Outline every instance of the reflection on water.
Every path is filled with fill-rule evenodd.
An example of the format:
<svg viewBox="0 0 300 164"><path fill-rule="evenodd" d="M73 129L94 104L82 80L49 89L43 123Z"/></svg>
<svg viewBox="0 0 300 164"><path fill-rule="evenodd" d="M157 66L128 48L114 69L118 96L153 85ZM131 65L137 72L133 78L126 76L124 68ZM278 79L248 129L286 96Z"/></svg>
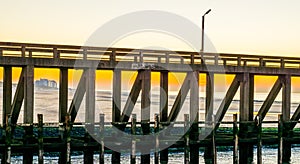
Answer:
<svg viewBox="0 0 300 164"><path fill-rule="evenodd" d="M262 151L262 155L263 163L266 164L272 164L277 163L277 149L271 148L263 148ZM217 162L223 164L232 164L233 160L232 151L218 151L217 154ZM169 156L169 163L174 164L182 164L184 161L184 154L182 153L170 153ZM292 149L291 164L298 164L300 160L300 147L294 147ZM72 163L79 164L83 163L83 155L78 155L80 156L72 156L71 161ZM45 157L44 159L44 163L47 164L58 163L58 157ZM130 162L130 155L121 155L121 162L122 164L126 164ZM16 156L12 158L12 163L21 164L22 162L22 157L20 156ZM105 154L105 163L111 163L111 155L109 154ZM200 151L199 159L199 163L204 163L204 153ZM97 155L94 155L94 163L99 163L99 155L95 154ZM254 149L254 159L253 163L257 163L256 160L256 149ZM36 155L34 158L34 162L32 163L38 163L38 159ZM154 163L154 156L152 153L151 158L151 163ZM137 156L136 161L138 163L140 163L140 156Z"/></svg>

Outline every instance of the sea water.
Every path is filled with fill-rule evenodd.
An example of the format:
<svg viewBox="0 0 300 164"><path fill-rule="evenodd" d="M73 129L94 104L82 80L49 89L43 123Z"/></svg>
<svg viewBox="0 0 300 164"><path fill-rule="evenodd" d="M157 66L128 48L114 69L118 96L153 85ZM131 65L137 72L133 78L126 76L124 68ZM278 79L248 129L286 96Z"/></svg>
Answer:
<svg viewBox="0 0 300 164"><path fill-rule="evenodd" d="M262 151L262 159L264 164L272 164L277 163L277 149L271 148L263 148ZM233 155L232 151L218 151L217 154L217 162L223 164L232 164L233 162ZM183 152L178 152L176 153L170 153L169 156L169 163L172 164L180 164L184 163L184 156ZM300 160L300 147L293 147L291 153L291 164L298 164ZM77 164L85 163L83 161L83 155L78 155L76 156L72 156L71 158L71 162ZM44 163L47 164L52 164L58 163L58 157L46 157L48 156L44 157ZM12 163L21 164L22 164L23 157L21 156L13 156L11 160ZM121 157L121 163L124 164L130 163L130 155L128 154L126 155L122 154ZM111 154L106 154L105 153L104 158L105 163L111 163ZM204 163L204 154L201 150L199 156L199 163ZM254 158L253 163L257 163L257 156L256 148L254 148ZM99 163L99 155L95 153L94 158L94 163ZM33 162L34 163L38 164L38 157L34 155ZM154 156L152 153L151 156L150 163L154 163ZM140 164L140 156L136 156L136 162Z"/></svg>
<svg viewBox="0 0 300 164"><path fill-rule="evenodd" d="M35 88L34 93L34 118L34 122L37 122L37 114L44 114L44 122L58 122L58 89L49 89ZM99 114L101 113L105 114L105 121L107 122L111 121L112 95L112 91L96 91L96 105L95 122L99 121ZM281 94L279 93L277 97L265 119L266 120L277 121L278 117L277 116L281 111ZM225 121L232 121L232 114L239 112L239 94L237 93L232 102L224 118ZM271 148L263 148L263 163L273 163L277 161L277 149ZM151 96L151 121L154 121L154 114L159 112L159 92L152 91ZM218 151L217 156L218 163L232 163L232 151ZM255 93L254 100L254 112L257 112L263 103L268 94L269 93ZM176 153L171 153L169 156L170 163L182 163L184 159L183 151ZM199 117L202 122L204 120L205 98L205 93L201 91L199 100L200 104ZM189 113L189 94L183 104L182 109L177 120L182 121L183 119L183 115ZM214 108L214 112L216 112L221 102L225 95L225 92L215 92ZM300 93L292 93L291 116L300 102ZM292 152L291 163L298 163L300 160L300 147L293 147ZM80 122L84 122L85 114L85 100L84 98L77 116L76 121ZM139 122L141 110L140 111L141 101L139 97L132 112L137 114L137 119ZM168 101L169 110L171 108L176 98L177 92L169 92ZM122 91L121 104L121 110L124 106L130 91ZM72 163L83 163L83 155L74 155L72 158ZM45 163L57 163L59 157L45 157ZM68 102L70 106L75 90L69 89ZM22 156L13 156L12 161L14 163L22 163ZM122 163L127 163L131 160L129 155L122 155L121 158ZM105 154L105 163L111 163L111 154ZM18 121L20 123L23 119L23 107L22 107ZM200 152L199 159L200 163L204 163L203 152ZM95 154L94 159L95 163L98 163L99 155ZM2 106L0 105L0 119L2 119ZM254 164L256 160L256 148L254 151ZM151 161L154 162L154 156L151 154ZM2 88L0 90L0 96L3 97ZM34 163L37 163L37 158L35 155L34 159ZM137 159L138 163L140 159L138 155ZM0 102L2 105L2 99L1 97ZM15 92L15 87L13 87L13 91ZM272 126L277 126L276 124Z"/></svg>

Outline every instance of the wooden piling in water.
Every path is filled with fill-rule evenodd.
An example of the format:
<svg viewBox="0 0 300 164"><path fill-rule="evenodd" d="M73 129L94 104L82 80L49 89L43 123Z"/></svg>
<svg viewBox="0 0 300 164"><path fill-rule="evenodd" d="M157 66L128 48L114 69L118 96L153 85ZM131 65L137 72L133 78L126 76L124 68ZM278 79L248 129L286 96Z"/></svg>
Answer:
<svg viewBox="0 0 300 164"><path fill-rule="evenodd" d="M28 124L24 127L25 131L25 136L23 137L24 143L25 146L29 144L32 144L33 140L32 142L33 138L32 139L33 135L33 126L32 124ZM23 163L26 164L31 164L33 161L33 152L31 148L27 149L26 148L23 154Z"/></svg>
<svg viewBox="0 0 300 164"><path fill-rule="evenodd" d="M256 122L257 120L257 124L256 124L258 128L257 141L257 164L262 164L262 121L261 117L258 116Z"/></svg>
<svg viewBox="0 0 300 164"><path fill-rule="evenodd" d="M132 144L131 151L130 160L131 164L135 164L136 162L136 136L135 138L136 132L136 114L132 114L131 123L131 128L132 140Z"/></svg>
<svg viewBox="0 0 300 164"><path fill-rule="evenodd" d="M142 75L143 81L142 79L141 92L141 120L142 124L141 124L143 135L149 135L150 133L150 109L151 101L150 97L151 85L151 71L149 70L143 70ZM141 163L145 164L149 164L150 162L150 154L147 149L146 151L141 150L142 155L141 156Z"/></svg>
<svg viewBox="0 0 300 164"><path fill-rule="evenodd" d="M188 114L184 114L184 133L185 131L184 138L185 145L184 150L184 162L185 164L189 164L190 162L190 154L189 156L190 152L189 137L189 116Z"/></svg>
<svg viewBox="0 0 300 164"><path fill-rule="evenodd" d="M67 115L65 119L66 121L66 135L67 143L67 147L66 158L67 156L66 160L67 159L66 163L69 163L67 164L71 163L71 138L70 134L71 128L70 121L71 119L69 115Z"/></svg>
<svg viewBox="0 0 300 164"><path fill-rule="evenodd" d="M112 156L111 157L112 163L117 164L121 162L121 153L116 151L115 151L112 150ZM118 137L120 133L117 131L115 131L117 132L113 134L113 137L116 138Z"/></svg>
<svg viewBox="0 0 300 164"><path fill-rule="evenodd" d="M217 164L217 156L216 141L215 135L216 131L216 127L217 123L215 117L215 115L212 115L212 129L213 127L212 132L212 139L211 143L212 141L213 155L213 164Z"/></svg>
<svg viewBox="0 0 300 164"><path fill-rule="evenodd" d="M39 114L37 115L38 119L38 162L39 164L43 164L44 163L43 154L44 156L43 141L43 115L41 114Z"/></svg>
<svg viewBox="0 0 300 164"><path fill-rule="evenodd" d="M237 114L235 114L237 113L233 114L233 134L234 142L233 157L233 162L234 164L238 164L238 138L239 140L238 136L238 132L237 119Z"/></svg>
<svg viewBox="0 0 300 164"><path fill-rule="evenodd" d="M99 162L100 164L104 164L104 152L105 154L104 150L105 152L104 137L104 123L105 115L103 114L99 114L99 136L100 140L99 155Z"/></svg>
<svg viewBox="0 0 300 164"><path fill-rule="evenodd" d="M283 162L283 119L282 121L283 117L282 114L279 114L278 117L278 164L282 164Z"/></svg>
<svg viewBox="0 0 300 164"><path fill-rule="evenodd" d="M154 153L155 157L155 164L159 164L159 133L158 135L159 131L159 123L160 125L159 118L159 114L155 114L154 118L155 118L154 130L155 134L155 155Z"/></svg>
<svg viewBox="0 0 300 164"><path fill-rule="evenodd" d="M62 164L70 163L70 143L68 143L68 140L70 140L70 126L69 128L70 120L70 115L68 114L66 115L65 115L63 120L64 120L62 127L61 128L60 126L62 135L61 138L63 143L63 147L62 147L60 152L58 164Z"/></svg>
<svg viewBox="0 0 300 164"><path fill-rule="evenodd" d="M5 122L5 148L6 148L4 152L3 157L1 161L2 164L10 164L11 162L11 144L12 134L11 119L11 115L6 115L5 120L6 124Z"/></svg>

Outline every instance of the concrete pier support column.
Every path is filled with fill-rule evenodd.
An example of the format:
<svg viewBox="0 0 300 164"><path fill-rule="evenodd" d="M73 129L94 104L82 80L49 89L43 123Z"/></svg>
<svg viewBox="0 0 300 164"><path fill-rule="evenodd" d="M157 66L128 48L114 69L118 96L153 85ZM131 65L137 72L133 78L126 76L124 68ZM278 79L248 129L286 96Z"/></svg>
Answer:
<svg viewBox="0 0 300 164"><path fill-rule="evenodd" d="M205 121L211 121L213 113L214 99L214 73L207 73L206 76L206 95L205 112ZM213 163L213 148L211 144L210 144L206 146L205 149L204 153L205 163ZM209 130L208 130L207 133L211 131Z"/></svg>
<svg viewBox="0 0 300 164"><path fill-rule="evenodd" d="M33 133L33 129L32 122L33 124L34 105L34 66L32 65L28 65L22 69L25 69L24 86L24 116L23 121L26 125L27 124L29 125L25 127L25 139L24 137L25 144L30 144L32 141ZM25 164L34 162L33 161L33 151L31 150L25 150L23 156L23 163Z"/></svg>
<svg viewBox="0 0 300 164"><path fill-rule="evenodd" d="M290 121L290 116L291 98L291 76L289 75L283 75L285 76L281 76L282 84L282 116L283 122ZM289 142L283 141L283 157L282 159L283 163L288 163L290 162L291 154L291 145ZM293 129L291 128L286 128L288 129L283 129L283 137L288 137L289 129Z"/></svg>
<svg viewBox="0 0 300 164"><path fill-rule="evenodd" d="M150 100L151 80L151 71L149 70L144 70L143 73L142 84L141 91L142 89L141 102L141 118L143 135L146 135L150 133L150 104L151 104ZM147 153L141 156L141 163L146 164L150 163L150 154L148 154L149 150L141 150L141 153Z"/></svg>
<svg viewBox="0 0 300 164"><path fill-rule="evenodd" d="M241 122L246 121L253 121L253 109L254 89L254 76L248 73L243 73L243 74L240 79L240 120ZM253 144L243 143L239 143L239 163L252 163L253 161ZM244 127L249 125L248 124L240 123L240 130L244 130L249 128ZM247 134L247 131L244 132L242 131L239 132L242 133ZM247 136L248 135L244 136L247 137Z"/></svg>
<svg viewBox="0 0 300 164"><path fill-rule="evenodd" d="M190 77L190 120L191 124L190 137L191 141L198 141L199 135L199 128L198 124L199 118L199 73L198 71L194 71ZM199 163L199 146L195 145L191 145L190 150L190 163L195 163L195 164Z"/></svg>

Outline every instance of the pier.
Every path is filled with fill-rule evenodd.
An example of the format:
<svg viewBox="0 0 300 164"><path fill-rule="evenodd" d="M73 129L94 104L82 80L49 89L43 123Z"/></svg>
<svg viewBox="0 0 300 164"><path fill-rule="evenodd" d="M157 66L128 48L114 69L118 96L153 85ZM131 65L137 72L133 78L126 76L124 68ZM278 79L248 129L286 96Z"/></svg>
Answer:
<svg viewBox="0 0 300 164"><path fill-rule="evenodd" d="M300 133L294 129L300 119L300 104L292 115L291 113L291 78L300 76L300 58L233 54L136 49L43 44L4 42L0 42L0 65L3 69L3 121L1 125L2 130L0 143L1 163L10 163L12 154L22 154L24 163L32 163L33 155L37 155L39 163L43 163L44 152L60 152L59 163L71 163L70 159L72 151L83 151L85 163L93 163L93 154L99 154L99 162L104 164L104 153L112 153L112 163L121 163L121 152L131 152L131 163L136 163L136 156L140 154L142 163L150 163L150 153L154 153L155 159L154 163L168 163L168 148L174 147L183 149L184 155L184 163L199 163L199 149L204 148L205 163L216 163L217 146L232 146L234 163L251 163L253 159L253 149L255 145L258 151L257 161L262 164L261 153L262 145L269 144L278 145L278 163L286 163L290 161L291 153L291 144L300 144ZM59 85L59 123L48 123L43 121L44 115L34 113L34 68L55 68L60 70ZM95 115L95 95L95 71L108 70L113 70L112 107L112 122L106 122L104 114ZM277 76L278 78L258 112L254 114L254 76ZM214 110L215 74L230 74L235 76L219 107ZM150 95L151 87L151 72L158 72L160 76L160 98L159 113L155 114L154 121L150 119L151 113L150 109L151 103ZM171 108L169 110L168 97L169 87L169 79L167 75L171 72L179 72L187 74ZM121 73L128 70L138 72L124 107L121 110L121 86L122 82ZM68 107L68 73L70 69L82 70L82 74L70 105ZM205 120L199 120L199 74L206 74ZM280 91L282 95L282 105L278 120L270 121L263 121ZM234 97L239 90L240 94L239 105L239 112L232 115L232 121L224 121L223 119ZM22 67L21 73L14 97L12 90L12 71L13 67ZM76 117L84 96L86 100L85 107L85 122L76 122ZM137 116L132 112L139 96L141 96L141 120L136 120ZM262 125L271 125L278 127L276 132L266 132L262 130ZM184 121L176 120L181 110L189 110L189 115L184 115ZM189 93L190 99L189 108L183 109L182 104ZM56 129L55 136L46 136L44 132L51 128ZM17 122L23 104L24 110L22 123ZM77 128L86 130L81 134L75 134ZM147 136L148 140L140 140L140 136ZM22 136L16 136L16 131L21 131ZM34 117L38 117L38 122L34 123ZM152 148L143 151L142 147ZM94 121L99 116L99 122ZM226 125L226 128L219 126Z"/></svg>

